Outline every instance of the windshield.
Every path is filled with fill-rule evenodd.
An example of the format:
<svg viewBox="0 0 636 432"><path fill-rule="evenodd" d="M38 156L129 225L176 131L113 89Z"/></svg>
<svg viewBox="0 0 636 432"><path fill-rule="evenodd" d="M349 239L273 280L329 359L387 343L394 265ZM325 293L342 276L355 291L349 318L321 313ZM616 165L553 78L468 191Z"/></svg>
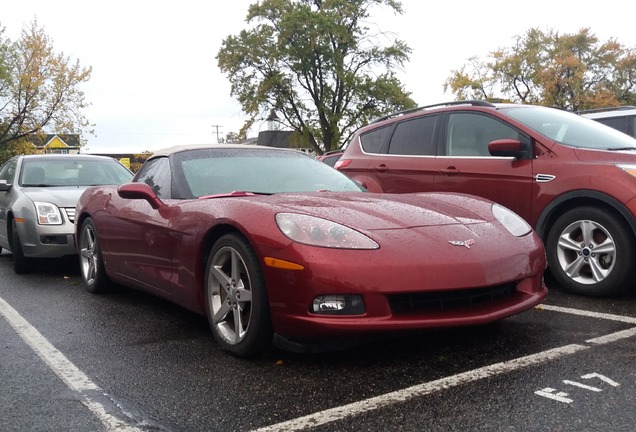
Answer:
<svg viewBox="0 0 636 432"><path fill-rule="evenodd" d="M185 183L186 189L190 191L192 196L197 197L241 191L268 194L286 192L311 192L323 190L336 191L362 191L361 187L343 174L329 166L305 154L296 151L265 148L261 149L244 148L212 149L197 149L173 154L172 166L175 170L176 179Z"/></svg>
<svg viewBox="0 0 636 432"><path fill-rule="evenodd" d="M52 158L28 158L23 161L20 175L19 184L23 187L35 186L40 187L75 186L88 186L97 185L120 184L131 181L133 174L118 162L113 159L107 158L100 159L74 158L70 155Z"/></svg>
<svg viewBox="0 0 636 432"><path fill-rule="evenodd" d="M585 118L573 113L552 108L533 106L522 106L518 107L501 108L500 111L546 137L567 146L591 149L636 149L636 140L628 135L593 120Z"/></svg>

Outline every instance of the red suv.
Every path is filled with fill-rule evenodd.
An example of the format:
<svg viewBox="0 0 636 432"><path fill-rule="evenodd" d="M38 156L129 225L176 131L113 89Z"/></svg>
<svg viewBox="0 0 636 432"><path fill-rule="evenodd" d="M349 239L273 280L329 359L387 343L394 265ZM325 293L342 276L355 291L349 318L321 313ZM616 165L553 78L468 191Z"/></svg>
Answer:
<svg viewBox="0 0 636 432"><path fill-rule="evenodd" d="M484 101L461 101L423 107L386 116L357 131L335 167L374 192L419 192L436 191L469 193L496 201L517 212L534 227L545 243L550 270L564 289L577 294L600 296L615 294L632 286L636 252L636 139L597 122L566 111L539 106L489 103Z"/></svg>

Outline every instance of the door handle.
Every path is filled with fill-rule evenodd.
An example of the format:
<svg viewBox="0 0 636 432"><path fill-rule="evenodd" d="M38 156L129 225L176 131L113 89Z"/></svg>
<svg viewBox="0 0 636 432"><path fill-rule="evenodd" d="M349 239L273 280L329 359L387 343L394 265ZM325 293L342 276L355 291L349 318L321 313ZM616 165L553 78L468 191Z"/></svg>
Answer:
<svg viewBox="0 0 636 432"><path fill-rule="evenodd" d="M447 167L449 168L441 169L440 171L441 173L446 175L449 176L453 176L458 174L461 172L455 167Z"/></svg>
<svg viewBox="0 0 636 432"><path fill-rule="evenodd" d="M389 168L384 164L382 164L375 167L374 170L375 171L382 173L383 173L389 170Z"/></svg>

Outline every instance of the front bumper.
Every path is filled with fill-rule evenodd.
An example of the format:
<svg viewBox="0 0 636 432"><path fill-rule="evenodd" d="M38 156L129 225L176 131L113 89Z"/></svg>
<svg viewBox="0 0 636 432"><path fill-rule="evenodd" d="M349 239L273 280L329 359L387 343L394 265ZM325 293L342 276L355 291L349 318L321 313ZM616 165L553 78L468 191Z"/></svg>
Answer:
<svg viewBox="0 0 636 432"><path fill-rule="evenodd" d="M295 244L284 250L264 251L281 259L302 264L305 270L295 271L264 267L274 332L288 339L305 341L321 340L336 336L362 335L390 331L482 324L499 320L525 311L541 303L548 294L542 277L546 266L544 246L534 233L505 244L478 241L470 248L449 246L447 242L428 242L412 241L418 230L412 229L407 231L404 238L387 246L388 242L380 240L381 250L332 250L326 251ZM323 315L312 313L309 306L317 295L361 295L366 309L363 315ZM421 231L422 236L439 235L443 238L455 238L437 227L437 234ZM407 235L412 243L406 243ZM443 254L438 248L446 248Z"/></svg>
<svg viewBox="0 0 636 432"><path fill-rule="evenodd" d="M25 257L34 258L57 258L77 254L74 237L74 225L68 221L61 225L38 225L31 221L26 220L22 222L16 222L16 226Z"/></svg>

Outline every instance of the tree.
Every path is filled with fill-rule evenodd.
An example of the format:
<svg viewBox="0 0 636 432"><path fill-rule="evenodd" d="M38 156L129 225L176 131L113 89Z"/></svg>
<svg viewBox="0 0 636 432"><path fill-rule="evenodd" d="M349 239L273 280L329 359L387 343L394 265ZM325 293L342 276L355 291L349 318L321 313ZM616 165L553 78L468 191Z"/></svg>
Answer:
<svg viewBox="0 0 636 432"><path fill-rule="evenodd" d="M30 143L23 139L24 140L15 140L8 143L4 145L0 146L0 165L8 160L15 155L22 154L36 154L36 148Z"/></svg>
<svg viewBox="0 0 636 432"><path fill-rule="evenodd" d="M402 13L401 3L395 0L263 0L249 6L246 22L253 25L236 36L227 36L216 57L220 70L226 74L231 84L231 94L237 98L248 118L240 132L243 137L256 121L262 121L274 110L282 126L292 130L299 145L310 147L319 154L341 147L358 127L383 114L416 106L393 72L394 68L401 67L408 60L411 50L405 43L379 31L373 32L366 24L373 6L386 6L398 14ZM381 41L388 41L387 46L381 46Z"/></svg>
<svg viewBox="0 0 636 432"><path fill-rule="evenodd" d="M552 30L545 32L535 28L529 30L522 36L517 36L514 46L491 52L488 60L470 59L470 64L457 71L453 71L445 84L445 90L450 89L459 100L468 97L490 100L498 100L545 105L574 110L636 103L636 50L627 48L612 39L602 43L587 27L574 34L560 34ZM486 88L490 91L479 91Z"/></svg>
<svg viewBox="0 0 636 432"><path fill-rule="evenodd" d="M47 130L54 133L69 133L80 134L86 128L90 126L82 111L87 105L79 86L90 78L91 68L82 68L77 60L74 64L61 53L55 53L50 40L35 20L30 26L23 29L19 40L12 42L2 37L5 29L0 29L0 149L5 150L17 145L18 149L25 140L35 134L44 134Z"/></svg>
<svg viewBox="0 0 636 432"><path fill-rule="evenodd" d="M145 151L142 153L133 154L130 160L130 170L134 173L135 173L140 169L143 164L152 154L150 151Z"/></svg>

